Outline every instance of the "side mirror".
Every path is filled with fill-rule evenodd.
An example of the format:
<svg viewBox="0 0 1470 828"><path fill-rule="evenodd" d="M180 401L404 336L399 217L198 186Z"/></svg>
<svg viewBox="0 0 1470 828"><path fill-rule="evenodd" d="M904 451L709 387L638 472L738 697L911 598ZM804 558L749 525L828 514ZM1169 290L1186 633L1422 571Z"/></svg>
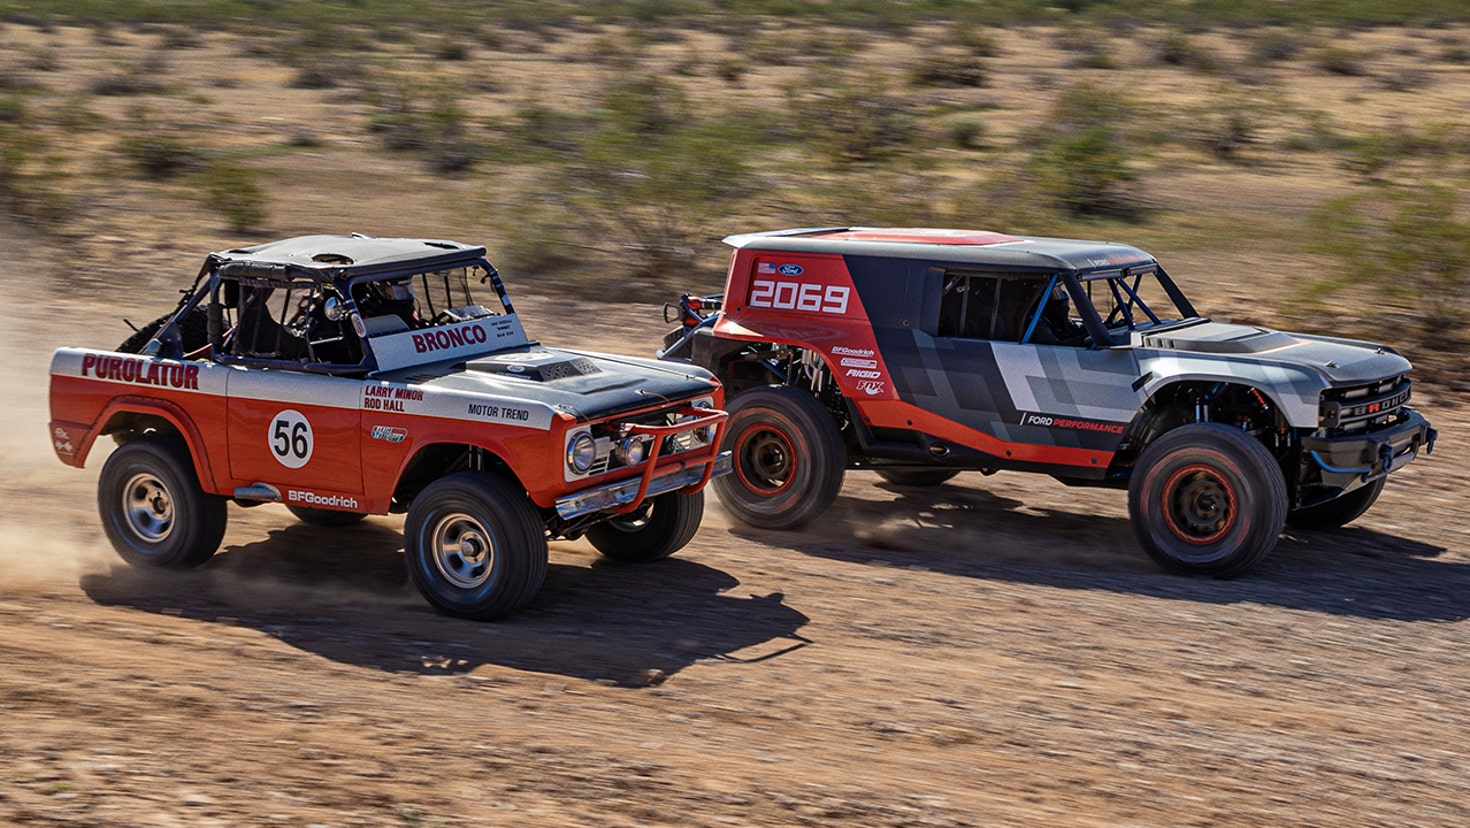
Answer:
<svg viewBox="0 0 1470 828"><path fill-rule="evenodd" d="M346 317L346 309L341 300L335 296L331 296L326 299L324 303L323 310L324 315L327 320L334 322L340 321Z"/></svg>

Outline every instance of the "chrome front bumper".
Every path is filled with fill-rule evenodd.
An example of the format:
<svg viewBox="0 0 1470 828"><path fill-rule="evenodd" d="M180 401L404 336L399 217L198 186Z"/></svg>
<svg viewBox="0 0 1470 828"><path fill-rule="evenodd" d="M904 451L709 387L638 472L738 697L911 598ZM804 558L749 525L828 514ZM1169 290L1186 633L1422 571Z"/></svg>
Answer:
<svg viewBox="0 0 1470 828"><path fill-rule="evenodd" d="M637 499L642 482L640 477L625 480L583 491L558 499L555 504L556 513L565 520L612 509L626 507ZM699 484L705 477L705 463L684 466L651 478L644 499ZM711 478L729 473L732 469L732 455L729 450L715 456Z"/></svg>

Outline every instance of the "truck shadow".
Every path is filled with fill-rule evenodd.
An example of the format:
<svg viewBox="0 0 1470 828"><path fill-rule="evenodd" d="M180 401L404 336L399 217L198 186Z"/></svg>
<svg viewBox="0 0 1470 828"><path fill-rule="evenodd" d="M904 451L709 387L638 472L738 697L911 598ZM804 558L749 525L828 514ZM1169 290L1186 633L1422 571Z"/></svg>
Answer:
<svg viewBox="0 0 1470 828"><path fill-rule="evenodd" d="M1353 525L1330 531L1300 532L1288 527L1272 554L1254 571L1234 581L1172 575L1160 570L1138 546L1126 517L1099 515L1083 505L1075 509L1038 507L980 489L946 485L937 489L885 488L896 495L889 503L841 497L830 520L821 529L795 533L767 532L734 525L732 534L834 560L912 568L971 578L1008 581L1075 590L1102 590L1175 600L1217 604L1256 603L1367 619L1454 621L1470 618L1470 565L1442 559L1446 548ZM1108 509L1116 515L1121 505Z"/></svg>
<svg viewBox="0 0 1470 828"><path fill-rule="evenodd" d="M539 597L515 615L495 622L472 622L441 615L430 608L409 583L403 566L400 533L368 522L344 529L323 529L299 524L271 531L269 539L228 547L200 569L185 572L147 571L120 565L108 573L83 576L80 586L94 602L259 630L300 650L342 663L385 671L418 674L458 674L491 665L633 687L653 685L698 661L760 661L806 645L798 632L808 617L786 605L781 594L739 596L737 579L715 568L677 558L645 565L626 565L598 559L589 564L553 562ZM571 557L554 548L553 561Z"/></svg>

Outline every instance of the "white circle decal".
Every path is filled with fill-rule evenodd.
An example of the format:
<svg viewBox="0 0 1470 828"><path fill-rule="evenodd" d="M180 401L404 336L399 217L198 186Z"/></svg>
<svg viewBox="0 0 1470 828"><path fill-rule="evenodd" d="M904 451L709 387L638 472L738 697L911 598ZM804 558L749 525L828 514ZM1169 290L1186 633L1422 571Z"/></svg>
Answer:
<svg viewBox="0 0 1470 828"><path fill-rule="evenodd" d="M301 413L292 409L287 409L277 414L270 421L268 432L268 441L271 452L280 463L290 469L299 469L310 460L313 449L313 435L310 424Z"/></svg>

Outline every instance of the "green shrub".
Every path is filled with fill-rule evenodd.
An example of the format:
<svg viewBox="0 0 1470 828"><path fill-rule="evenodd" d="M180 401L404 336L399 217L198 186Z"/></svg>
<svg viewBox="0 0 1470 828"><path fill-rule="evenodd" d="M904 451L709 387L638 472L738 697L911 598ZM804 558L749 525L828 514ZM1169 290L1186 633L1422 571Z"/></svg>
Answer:
<svg viewBox="0 0 1470 828"><path fill-rule="evenodd" d="M319 90L335 88L339 83L337 73L330 67L324 64L311 64L298 70L287 84L290 88Z"/></svg>
<svg viewBox="0 0 1470 828"><path fill-rule="evenodd" d="M950 125L948 132L951 141L957 146L963 149L979 149L985 147L985 139L987 131L985 122L978 118L971 117L957 120Z"/></svg>
<svg viewBox="0 0 1470 828"><path fill-rule="evenodd" d="M1248 147L1258 142L1261 112L1276 109L1275 96L1252 90L1248 93L1228 84L1221 84L1210 92L1207 104L1181 109L1162 125L1165 132L1161 139L1190 143L1224 161L1239 161Z"/></svg>
<svg viewBox="0 0 1470 828"><path fill-rule="evenodd" d="M596 261L601 255L614 256L611 250L589 249L585 239L578 235L579 216L560 195L539 191L525 194L520 200L507 204L496 204L493 209L494 224L505 230L494 246L494 262L507 275L574 279L583 272L598 272L602 269L599 265L589 266L589 261Z"/></svg>
<svg viewBox="0 0 1470 828"><path fill-rule="evenodd" d="M928 55L921 59L913 71L914 83L922 86L983 87L987 83L988 71L983 59L973 54L939 52Z"/></svg>
<svg viewBox="0 0 1470 828"><path fill-rule="evenodd" d="M1370 74L1365 62L1367 57L1360 52L1341 46L1323 46L1311 52L1311 60L1316 67L1328 73L1348 77L1360 77Z"/></svg>
<svg viewBox="0 0 1470 828"><path fill-rule="evenodd" d="M1058 30L1051 38L1052 44L1067 55L1067 64L1073 68L1087 68L1111 70L1119 67L1112 38L1106 31L1089 27L1074 25Z"/></svg>
<svg viewBox="0 0 1470 828"><path fill-rule="evenodd" d="M794 133L807 141L813 150L838 163L869 163L888 159L913 146L921 133L912 97L889 92L881 78L853 76L832 78L825 83L812 83L788 90L788 106Z"/></svg>
<svg viewBox="0 0 1470 828"><path fill-rule="evenodd" d="M1186 33L1177 31L1166 34L1154 47L1155 57L1162 64L1192 69L1203 72L1216 72L1219 67L1219 59L1214 52L1203 46Z"/></svg>
<svg viewBox="0 0 1470 828"><path fill-rule="evenodd" d="M1444 46L1440 56L1443 61L1450 63L1460 65L1470 64L1470 47L1460 42L1447 42Z"/></svg>
<svg viewBox="0 0 1470 828"><path fill-rule="evenodd" d="M611 85L592 116L566 113L537 104L523 110L518 132L532 137L551 129L557 133L556 163L542 166L538 181L509 213L528 224L545 244L512 242L508 253L517 264L534 269L560 269L573 253L602 278L609 272L620 274L634 290L649 289L648 296L707 268L718 268L719 257L708 250L715 228L723 225L749 190L751 174L746 159L758 153L752 143L761 140L760 116L744 113L702 113L691 110L676 88L657 78L637 78ZM591 255L568 240L590 240L599 252Z"/></svg>
<svg viewBox="0 0 1470 828"><path fill-rule="evenodd" d="M692 118L689 102L676 85L659 77L649 76L618 82L603 94L603 103L610 116L613 126L628 133L647 136L669 134Z"/></svg>
<svg viewBox="0 0 1470 828"><path fill-rule="evenodd" d="M1470 340L1464 329L1470 320L1470 222L1456 188L1437 183L1416 183L1402 186L1383 185L1324 204L1312 218L1318 240L1314 250L1334 256L1338 262L1337 274L1313 283L1307 298L1319 300L1349 289L1367 288L1381 300L1376 302L1355 301L1347 303L1376 319L1382 303L1408 309L1416 320L1419 339L1427 348L1462 349Z"/></svg>
<svg viewBox="0 0 1470 828"><path fill-rule="evenodd" d="M11 123L18 123L24 120L26 115L26 109L20 97L16 95L0 95L0 122Z"/></svg>
<svg viewBox="0 0 1470 828"><path fill-rule="evenodd" d="M458 172L469 168L484 155L484 148L470 137L468 111L460 104L461 92L454 85L441 82L428 84L401 79L384 90L377 90L370 98L376 109L369 117L367 127L369 131L378 135L385 149L397 152L411 152L421 155L430 168L440 172Z"/></svg>
<svg viewBox="0 0 1470 828"><path fill-rule="evenodd" d="M511 121L510 130L514 151L533 160L549 156L567 156L577 149L586 135L596 128L594 119L581 112L574 112L553 108L535 100L518 109Z"/></svg>
<svg viewBox="0 0 1470 828"><path fill-rule="evenodd" d="M38 48L31 51L26 61L26 66L33 70L41 72L55 72L61 70L62 66L59 51L54 48Z"/></svg>
<svg viewBox="0 0 1470 828"><path fill-rule="evenodd" d="M1264 67L1296 58L1304 49L1304 38L1300 33L1292 30L1272 29L1259 34L1250 45L1249 58L1253 64Z"/></svg>
<svg viewBox="0 0 1470 828"><path fill-rule="evenodd" d="M715 75L727 84L738 85L750 69L748 62L742 58L736 57L725 57L716 63L714 69Z"/></svg>
<svg viewBox="0 0 1470 828"><path fill-rule="evenodd" d="M472 57L472 48L468 43L455 39L446 39L441 41L435 46L434 55L438 60L450 62L460 62L468 60Z"/></svg>
<svg viewBox="0 0 1470 828"><path fill-rule="evenodd" d="M1349 140L1338 131L1327 113L1313 111L1302 114L1304 122L1303 128L1290 134L1283 142L1283 146L1289 150L1301 152L1313 152L1334 151L1349 145Z"/></svg>
<svg viewBox="0 0 1470 828"><path fill-rule="evenodd" d="M47 153L47 140L35 126L29 112L19 101L9 96L0 100L0 105L8 110L6 118L0 120L0 212L33 226L44 229L61 223L71 212L71 200L59 186L65 177L60 158L56 153Z"/></svg>
<svg viewBox="0 0 1470 828"><path fill-rule="evenodd" d="M258 182L258 173L251 168L225 161L217 161L200 174L197 182L201 200L204 206L222 216L232 230L239 232L249 232L260 228L268 213L268 196Z"/></svg>
<svg viewBox="0 0 1470 828"><path fill-rule="evenodd" d="M953 40L971 54L978 57L989 58L1001 56L1003 50L989 28L978 25L967 25L961 24L953 27L950 33Z"/></svg>
<svg viewBox="0 0 1470 828"><path fill-rule="evenodd" d="M1390 71L1378 78L1379 85L1386 90L1397 92L1410 92L1422 90L1432 85L1434 79L1432 74L1418 66L1397 68Z"/></svg>
<svg viewBox="0 0 1470 828"><path fill-rule="evenodd" d="M1076 215L1103 215L1134 216L1142 210L1142 204L1127 187L1136 177L1130 158L1142 150L1124 130L1123 126L1136 118L1134 106L1123 96L1082 83L1064 93L1051 112L1038 149L1029 163L1030 171L1040 193L1054 205Z"/></svg>
<svg viewBox="0 0 1470 828"><path fill-rule="evenodd" d="M117 149L130 163L138 173L146 177L164 179L199 170L204 164L202 157L192 149L174 132L164 129L145 128L145 130L122 138L117 142Z"/></svg>

